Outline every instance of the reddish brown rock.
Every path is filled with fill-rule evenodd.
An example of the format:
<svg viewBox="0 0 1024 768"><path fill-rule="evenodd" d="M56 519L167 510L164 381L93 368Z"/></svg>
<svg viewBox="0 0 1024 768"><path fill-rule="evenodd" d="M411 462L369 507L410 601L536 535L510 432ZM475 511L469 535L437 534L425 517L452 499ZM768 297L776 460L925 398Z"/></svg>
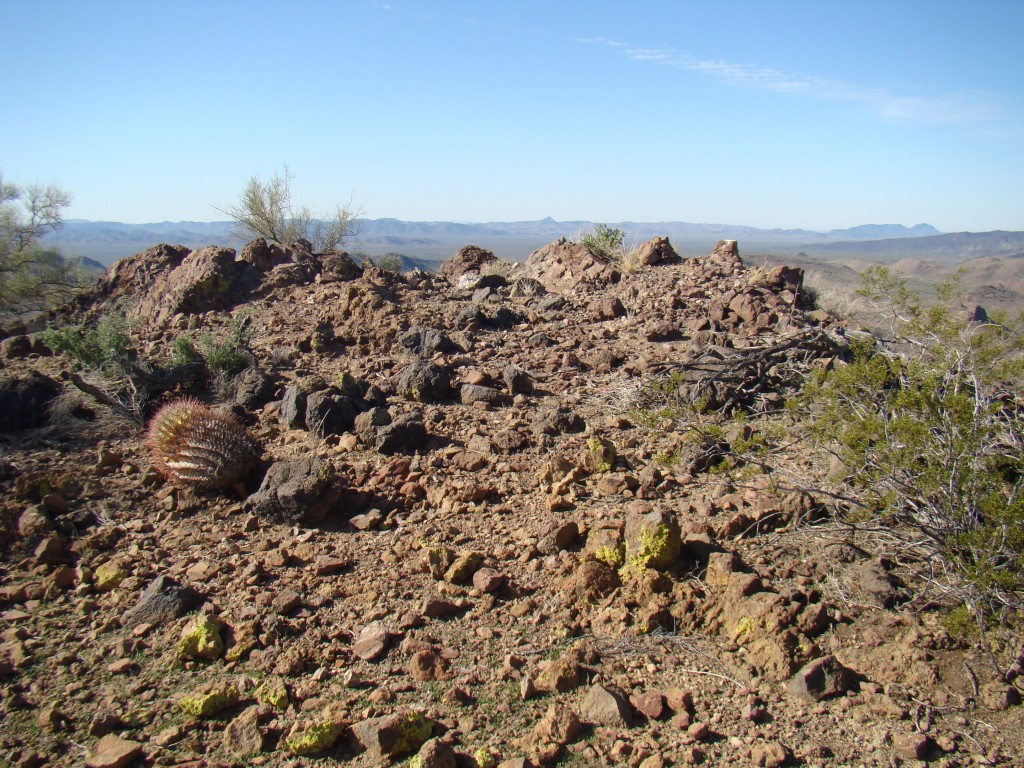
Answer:
<svg viewBox="0 0 1024 768"><path fill-rule="evenodd" d="M556 702L551 704L541 719L534 728L533 739L545 743L550 743L563 746L573 741L582 730L582 723L576 713L566 705Z"/></svg>
<svg viewBox="0 0 1024 768"><path fill-rule="evenodd" d="M629 696L629 701L633 708L647 718L653 720L660 719L664 714L666 710L665 696L657 692L647 692Z"/></svg>
<svg viewBox="0 0 1024 768"><path fill-rule="evenodd" d="M141 744L132 740L124 739L112 734L108 734L99 739L89 750L85 758L85 768L125 768L142 755L143 749Z"/></svg>

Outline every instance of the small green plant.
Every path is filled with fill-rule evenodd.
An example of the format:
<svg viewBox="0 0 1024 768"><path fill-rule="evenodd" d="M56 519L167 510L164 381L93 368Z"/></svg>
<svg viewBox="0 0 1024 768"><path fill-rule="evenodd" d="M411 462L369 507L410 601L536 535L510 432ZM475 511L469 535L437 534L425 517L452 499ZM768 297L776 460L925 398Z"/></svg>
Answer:
<svg viewBox="0 0 1024 768"><path fill-rule="evenodd" d="M228 337L203 334L199 340L202 356L212 374L235 374L249 366L251 358L248 347L254 332L251 317L246 314L241 314L231 319Z"/></svg>
<svg viewBox="0 0 1024 768"><path fill-rule="evenodd" d="M579 242L589 250L594 255L607 260L617 261L621 259L623 243L625 235L623 230L611 227L607 224L596 223L593 232L581 237Z"/></svg>
<svg viewBox="0 0 1024 768"><path fill-rule="evenodd" d="M654 456L653 461L655 465L662 469L671 469L678 465L681 459L681 452L678 448L670 452L659 453Z"/></svg>
<svg viewBox="0 0 1024 768"><path fill-rule="evenodd" d="M200 361L204 358L190 338L186 336L182 336L175 339L171 344L171 351L169 360L169 364L173 367L180 366Z"/></svg>
<svg viewBox="0 0 1024 768"><path fill-rule="evenodd" d="M944 616L941 622L943 626L955 640L966 640L978 637L978 624L971 609L966 605L959 605Z"/></svg>
<svg viewBox="0 0 1024 768"><path fill-rule="evenodd" d="M78 362L84 368L111 373L123 373L129 369L132 355L131 341L128 333L129 329L123 306L119 304L104 312L93 325L72 324L47 329L43 334L43 341L54 352L65 353Z"/></svg>

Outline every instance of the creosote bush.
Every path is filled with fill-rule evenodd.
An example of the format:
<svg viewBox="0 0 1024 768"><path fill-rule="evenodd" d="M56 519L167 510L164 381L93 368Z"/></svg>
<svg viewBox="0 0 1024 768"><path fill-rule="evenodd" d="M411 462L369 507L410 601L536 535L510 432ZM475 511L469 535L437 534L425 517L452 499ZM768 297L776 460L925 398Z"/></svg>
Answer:
<svg viewBox="0 0 1024 768"><path fill-rule="evenodd" d="M847 520L882 525L920 555L921 571L967 606L981 624L1005 610L1024 607L1024 415L1019 397L1023 371L1020 323L1012 325L1002 318L984 324L960 322L948 306L957 287L954 279L939 289L940 303L929 307L886 267L873 267L866 272L860 294L886 311L889 338L854 342L851 361L813 376L792 407L804 414L816 441L837 458L845 470L838 493L847 500Z"/></svg>

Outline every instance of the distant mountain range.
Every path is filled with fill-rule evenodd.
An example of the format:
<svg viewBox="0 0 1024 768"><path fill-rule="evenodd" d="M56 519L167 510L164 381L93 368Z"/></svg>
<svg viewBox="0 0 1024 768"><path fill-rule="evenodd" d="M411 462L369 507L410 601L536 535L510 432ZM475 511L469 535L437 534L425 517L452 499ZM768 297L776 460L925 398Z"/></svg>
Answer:
<svg viewBox="0 0 1024 768"><path fill-rule="evenodd" d="M397 251L416 258L444 260L462 246L471 243L487 248L506 260L523 260L535 249L561 236L571 237L593 230L593 221L556 221L550 218L532 221L475 223L406 221L390 218L360 220L360 234L348 244L349 250L375 255ZM691 256L709 250L719 239L738 239L744 253L754 251L782 254L829 247L848 253L854 246L875 242L891 243L896 240L947 237L927 223L909 227L897 224L879 225L871 224L822 232L800 229L763 229L736 225L625 221L612 224L626 233L626 243L637 242L659 235L669 236L676 248ZM139 224L81 220L68 220L61 230L47 237L47 243L61 248L69 254L93 258L107 265L159 243L181 244L194 248L209 245L238 247L243 243L233 235L233 222L166 222Z"/></svg>

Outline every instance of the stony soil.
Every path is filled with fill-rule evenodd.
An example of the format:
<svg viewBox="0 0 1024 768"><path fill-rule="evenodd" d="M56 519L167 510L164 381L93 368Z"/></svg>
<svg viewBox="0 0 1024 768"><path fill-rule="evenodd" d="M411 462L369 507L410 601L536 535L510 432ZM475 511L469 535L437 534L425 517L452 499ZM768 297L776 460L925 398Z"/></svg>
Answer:
<svg viewBox="0 0 1024 768"><path fill-rule="evenodd" d="M832 523L819 499L795 489L794 477L820 478L827 466L790 439L800 432L776 408L811 367L833 364L850 332L837 319L802 306L799 270L748 269L730 242L703 258L679 259L666 241L652 241L627 272L559 241L519 265L495 264L487 253L464 248L437 276L358 269L345 258L255 242L241 252L158 247L120 263L92 293L54 318L91 319L126 295L140 360L166 361L173 340L185 334L224 333L232 317L251 323L253 367L232 379L177 385L154 395L145 412L184 394L232 409L261 448L261 464L226 491L177 487L155 471L140 429L86 397L74 416L0 435L0 765L23 766L360 766L693 765L1024 765L1020 691L997 680L981 647L944 629L946 611L905 566L885 556L886 540ZM65 380L75 361L50 354L35 335L9 333L2 343L6 417L39 406L11 383ZM678 422L658 417L650 383L674 373L673 388L709 405L751 410L749 423L727 427L726 442L696 439ZM778 432L772 442L778 469L723 473L715 464L741 441ZM740 351L782 350L758 368L728 368Z"/></svg>

